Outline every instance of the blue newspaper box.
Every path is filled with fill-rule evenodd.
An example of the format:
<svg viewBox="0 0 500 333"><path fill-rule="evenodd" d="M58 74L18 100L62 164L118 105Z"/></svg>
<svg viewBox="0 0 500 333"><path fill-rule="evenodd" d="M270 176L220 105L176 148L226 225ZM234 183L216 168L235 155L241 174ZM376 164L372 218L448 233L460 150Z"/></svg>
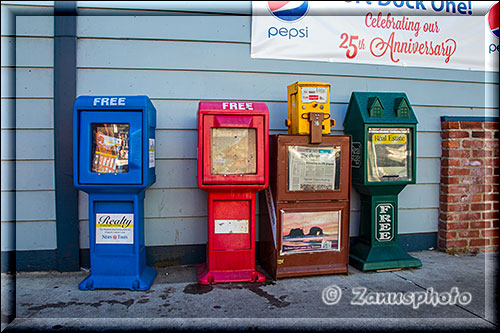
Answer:
<svg viewBox="0 0 500 333"><path fill-rule="evenodd" d="M146 290L150 288L157 274L154 269L146 265L146 257L144 239L144 205L145 189L155 182L155 144L156 110L147 96L80 96L75 101L73 111L73 151L74 183L75 187L88 193L89 207L90 264L91 268L90 275L78 285L80 290L90 290L106 288L117 289Z"/></svg>

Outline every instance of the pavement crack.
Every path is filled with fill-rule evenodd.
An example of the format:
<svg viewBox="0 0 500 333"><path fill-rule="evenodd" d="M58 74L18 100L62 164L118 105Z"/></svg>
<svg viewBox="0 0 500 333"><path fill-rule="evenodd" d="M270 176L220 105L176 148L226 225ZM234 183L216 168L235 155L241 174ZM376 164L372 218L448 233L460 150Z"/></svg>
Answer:
<svg viewBox="0 0 500 333"><path fill-rule="evenodd" d="M483 320L488 323L496 326L496 323L492 322L480 315L475 313L472 311L466 308L463 305L455 303L457 304L453 304L453 306L455 306L461 309L478 318ZM427 291L433 287L428 288L421 285L407 278L396 273L392 273L396 276L408 282L409 282L425 291Z"/></svg>
<svg viewBox="0 0 500 333"><path fill-rule="evenodd" d="M410 283L411 283L416 286L424 290L427 290L427 288L405 277L394 272L393 273L394 275Z"/></svg>

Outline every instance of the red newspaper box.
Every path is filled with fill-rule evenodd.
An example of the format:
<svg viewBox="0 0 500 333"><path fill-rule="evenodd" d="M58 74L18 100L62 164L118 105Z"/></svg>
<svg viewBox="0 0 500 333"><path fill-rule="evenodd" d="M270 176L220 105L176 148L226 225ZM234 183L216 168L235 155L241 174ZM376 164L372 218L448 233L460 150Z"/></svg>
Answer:
<svg viewBox="0 0 500 333"><path fill-rule="evenodd" d="M208 229L207 262L198 267L198 282L203 285L224 282L242 282L247 281L264 282L266 277L255 269L255 193L266 188L268 184L268 116L267 104L260 102L202 101L199 104L198 119L198 187L208 192Z"/></svg>

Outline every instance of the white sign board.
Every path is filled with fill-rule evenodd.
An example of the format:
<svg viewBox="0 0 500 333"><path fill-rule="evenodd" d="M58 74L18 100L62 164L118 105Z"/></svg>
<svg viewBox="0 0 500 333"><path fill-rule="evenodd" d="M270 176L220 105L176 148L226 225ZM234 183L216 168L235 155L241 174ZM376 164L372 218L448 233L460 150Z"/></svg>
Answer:
<svg viewBox="0 0 500 333"><path fill-rule="evenodd" d="M96 237L95 244L133 244L134 240L134 214L96 214Z"/></svg>
<svg viewBox="0 0 500 333"><path fill-rule="evenodd" d="M226 219L224 220L220 219L218 220L214 220L215 229L214 232L216 234L220 234L241 233L249 233L249 220L240 219L242 220L234 219Z"/></svg>
<svg viewBox="0 0 500 333"><path fill-rule="evenodd" d="M498 3L489 1L474 2L468 1L375 1L369 2L337 1L252 1L252 25L251 58L302 60L421 67L472 70L498 70Z"/></svg>

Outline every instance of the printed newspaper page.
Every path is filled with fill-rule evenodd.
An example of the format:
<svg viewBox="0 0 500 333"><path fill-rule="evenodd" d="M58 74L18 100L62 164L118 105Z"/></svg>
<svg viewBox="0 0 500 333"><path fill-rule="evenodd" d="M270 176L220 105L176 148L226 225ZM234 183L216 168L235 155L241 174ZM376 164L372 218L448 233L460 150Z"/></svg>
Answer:
<svg viewBox="0 0 500 333"><path fill-rule="evenodd" d="M336 186L335 182L337 166L336 165L336 155L340 153L340 149L336 147L323 147L289 146L288 150L289 162L289 191L314 191L335 190Z"/></svg>

